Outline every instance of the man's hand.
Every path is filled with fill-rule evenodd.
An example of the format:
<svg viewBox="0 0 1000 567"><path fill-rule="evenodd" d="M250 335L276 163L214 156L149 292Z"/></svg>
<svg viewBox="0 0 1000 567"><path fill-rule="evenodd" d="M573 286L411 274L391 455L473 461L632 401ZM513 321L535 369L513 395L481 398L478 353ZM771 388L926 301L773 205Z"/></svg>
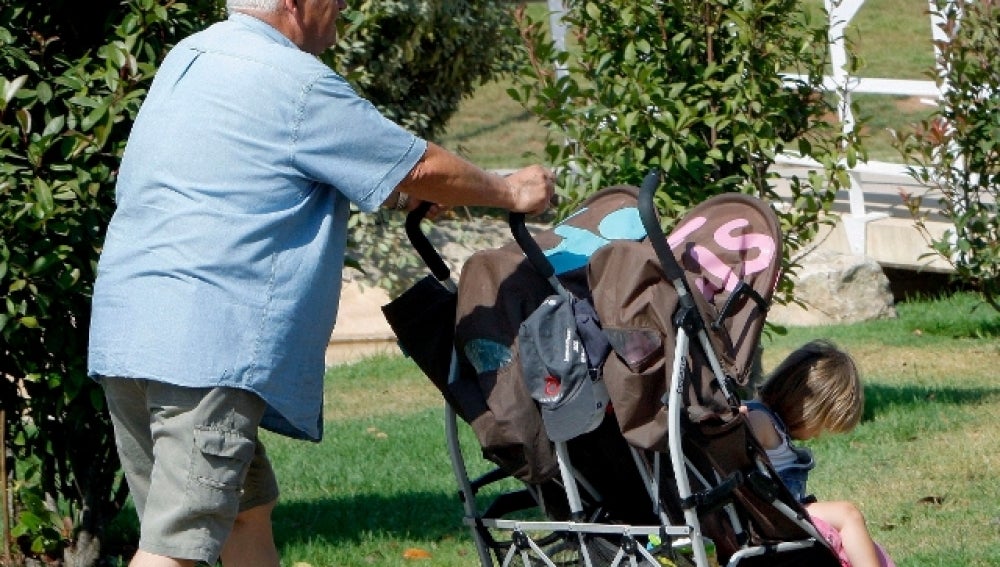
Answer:
<svg viewBox="0 0 1000 567"><path fill-rule="evenodd" d="M504 178L512 194L512 201L513 205L510 210L535 215L543 214L549 207L554 194L554 188L555 176L551 171L538 165L532 165L516 171Z"/></svg>

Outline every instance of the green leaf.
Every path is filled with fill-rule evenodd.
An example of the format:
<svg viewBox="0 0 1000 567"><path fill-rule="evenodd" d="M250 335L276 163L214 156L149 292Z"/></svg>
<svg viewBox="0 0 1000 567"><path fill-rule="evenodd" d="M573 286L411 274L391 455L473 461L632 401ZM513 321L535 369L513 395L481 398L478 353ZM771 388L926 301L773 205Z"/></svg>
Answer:
<svg viewBox="0 0 1000 567"><path fill-rule="evenodd" d="M35 177L33 184L33 190L36 201L36 215L40 218L47 218L52 215L54 208L54 201L50 185L43 178Z"/></svg>
<svg viewBox="0 0 1000 567"><path fill-rule="evenodd" d="M8 81L0 76L0 89L4 103L5 108L23 86L27 80L28 76L26 75L21 75L12 81Z"/></svg>
<svg viewBox="0 0 1000 567"><path fill-rule="evenodd" d="M635 44L630 42L625 47L623 56L625 63L633 63L636 59L636 48Z"/></svg>
<svg viewBox="0 0 1000 567"><path fill-rule="evenodd" d="M82 131L91 131L97 123L103 119L107 113L110 106L111 101L110 99L106 99L99 102L87 116L82 120L80 127Z"/></svg>
<svg viewBox="0 0 1000 567"><path fill-rule="evenodd" d="M46 106L52 100L54 95L51 87L48 83L43 81L39 83L35 90L38 101Z"/></svg>
<svg viewBox="0 0 1000 567"><path fill-rule="evenodd" d="M32 124L32 117L30 111L25 108L20 108L16 113L16 117L22 133L25 136L31 132Z"/></svg>
<svg viewBox="0 0 1000 567"><path fill-rule="evenodd" d="M59 261L59 257L53 253L45 254L35 259L28 271L29 274L33 275L37 275L43 272L55 263Z"/></svg>
<svg viewBox="0 0 1000 567"><path fill-rule="evenodd" d="M61 132L65 126L65 116L59 115L50 120L46 125L42 136L52 136Z"/></svg>

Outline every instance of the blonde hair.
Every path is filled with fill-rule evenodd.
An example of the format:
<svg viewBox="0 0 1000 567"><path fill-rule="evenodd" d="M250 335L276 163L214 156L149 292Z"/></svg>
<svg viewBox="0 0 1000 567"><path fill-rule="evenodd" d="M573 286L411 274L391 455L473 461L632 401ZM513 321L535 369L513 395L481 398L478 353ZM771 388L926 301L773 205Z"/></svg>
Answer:
<svg viewBox="0 0 1000 567"><path fill-rule="evenodd" d="M852 358L829 341L815 340L804 345L785 358L758 390L759 399L782 418L789 432L808 430L818 433L825 431L836 433L850 431L861 421L864 405L864 397L860 374Z"/></svg>

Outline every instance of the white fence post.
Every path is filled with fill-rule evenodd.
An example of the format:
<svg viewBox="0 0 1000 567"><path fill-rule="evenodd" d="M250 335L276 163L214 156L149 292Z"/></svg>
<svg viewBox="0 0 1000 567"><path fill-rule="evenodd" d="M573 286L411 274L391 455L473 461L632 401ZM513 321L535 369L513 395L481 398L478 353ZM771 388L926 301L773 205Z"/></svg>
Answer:
<svg viewBox="0 0 1000 567"><path fill-rule="evenodd" d="M562 18L565 11L565 7L562 0L547 0L547 4L549 12L550 32L553 42L557 50L562 51L566 51L566 26ZM556 68L556 74L557 78L565 77L568 73L568 69L564 66L560 66Z"/></svg>
<svg viewBox="0 0 1000 567"><path fill-rule="evenodd" d="M851 106L851 94L856 85L851 84L852 79L847 72L847 58L845 34L847 27L864 3L864 0L825 0L825 7L829 18L828 43L832 68L832 84L838 97L838 114L841 121L842 131L847 135L854 134L855 122ZM866 255L867 247L867 226L870 221L887 217L885 213L870 213L866 211L864 192L859 172L853 168L848 171L850 181L849 194L849 213L842 216L842 222L849 247L853 254Z"/></svg>

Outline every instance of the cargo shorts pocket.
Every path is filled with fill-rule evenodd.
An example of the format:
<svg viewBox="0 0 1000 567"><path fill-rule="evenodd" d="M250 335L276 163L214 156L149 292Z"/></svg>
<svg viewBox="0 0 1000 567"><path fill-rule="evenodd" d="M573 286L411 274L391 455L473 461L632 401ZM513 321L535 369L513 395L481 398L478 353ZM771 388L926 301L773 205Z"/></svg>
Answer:
<svg viewBox="0 0 1000 567"><path fill-rule="evenodd" d="M213 509L238 501L248 469L255 452L255 441L244 436L239 431L202 427L194 429L194 444L189 481L189 487L192 506L198 508ZM233 501L227 503L227 498Z"/></svg>

